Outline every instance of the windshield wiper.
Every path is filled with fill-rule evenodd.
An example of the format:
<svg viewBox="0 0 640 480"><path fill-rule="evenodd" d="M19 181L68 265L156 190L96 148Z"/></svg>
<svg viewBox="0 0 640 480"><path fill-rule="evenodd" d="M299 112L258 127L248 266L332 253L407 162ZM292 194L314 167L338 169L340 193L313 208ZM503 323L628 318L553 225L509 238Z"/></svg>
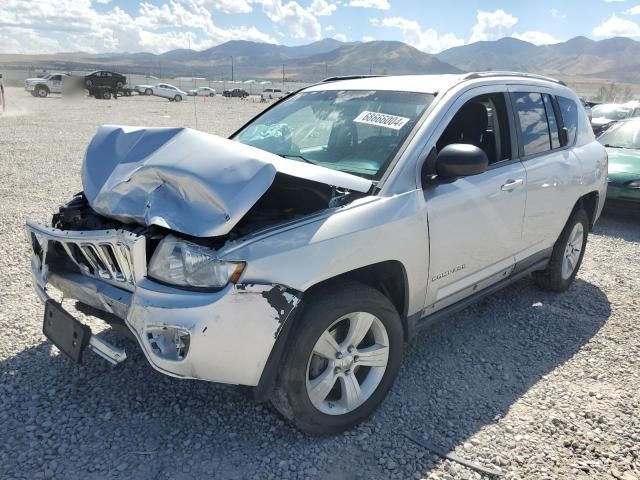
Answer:
<svg viewBox="0 0 640 480"><path fill-rule="evenodd" d="M318 165L318 163L307 158L301 155L278 153L277 155L283 158L291 159L295 159L302 160L303 162L315 165Z"/></svg>

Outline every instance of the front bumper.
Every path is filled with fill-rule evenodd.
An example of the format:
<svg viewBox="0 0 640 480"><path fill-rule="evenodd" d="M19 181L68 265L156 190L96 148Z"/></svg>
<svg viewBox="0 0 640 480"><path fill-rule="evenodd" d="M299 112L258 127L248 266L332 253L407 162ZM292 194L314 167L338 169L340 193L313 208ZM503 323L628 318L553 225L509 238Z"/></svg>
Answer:
<svg viewBox="0 0 640 480"><path fill-rule="evenodd" d="M47 262L47 253L50 242L66 242L73 235L95 235L100 232L67 232L27 222L29 242L36 233L43 248L39 255L34 249L31 266L35 289L43 302L49 298L48 290L51 286L61 291L65 298L71 298L121 318L134 335L151 365L160 372L177 377L253 386L257 385L282 326L300 300L299 294L280 285L266 284L231 284L217 292L195 292L167 286L144 277L136 277L135 282L126 289L114 281L91 275L69 271L52 271ZM112 347L107 344L99 345L99 339L92 337L92 341L104 350Z"/></svg>
<svg viewBox="0 0 640 480"><path fill-rule="evenodd" d="M33 84L25 84L25 91L32 92L35 90L35 85Z"/></svg>

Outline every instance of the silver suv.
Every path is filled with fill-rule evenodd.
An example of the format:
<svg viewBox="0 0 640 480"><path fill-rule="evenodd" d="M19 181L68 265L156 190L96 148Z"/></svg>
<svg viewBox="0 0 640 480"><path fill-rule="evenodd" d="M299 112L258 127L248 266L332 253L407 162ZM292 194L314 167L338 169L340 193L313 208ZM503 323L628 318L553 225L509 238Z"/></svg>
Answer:
<svg viewBox="0 0 640 480"><path fill-rule="evenodd" d="M607 158L604 148L595 140L579 98L560 82L537 76L496 72L483 74L334 79L305 89L269 107L227 140L184 128L101 127L87 149L82 174L84 191L55 213L51 226L27 223L35 288L45 304L44 334L62 351L78 362L87 348L116 364L127 358L124 350L94 334L56 301L58 290L78 308L130 333L154 368L170 376L252 386L257 400L268 400L303 432L326 433L348 429L373 412L387 394L398 372L404 347L421 328L529 274L541 287L559 292L569 288L580 268L589 232L599 216L606 194Z"/></svg>

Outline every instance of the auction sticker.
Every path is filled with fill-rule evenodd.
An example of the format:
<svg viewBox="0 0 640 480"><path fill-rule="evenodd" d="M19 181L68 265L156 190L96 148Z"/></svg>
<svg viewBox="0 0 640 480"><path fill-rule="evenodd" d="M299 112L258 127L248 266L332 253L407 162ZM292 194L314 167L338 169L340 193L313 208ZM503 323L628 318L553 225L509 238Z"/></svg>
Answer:
<svg viewBox="0 0 640 480"><path fill-rule="evenodd" d="M387 114L367 111L362 111L354 120L354 122L392 129L395 130L400 130L409 120L409 118Z"/></svg>

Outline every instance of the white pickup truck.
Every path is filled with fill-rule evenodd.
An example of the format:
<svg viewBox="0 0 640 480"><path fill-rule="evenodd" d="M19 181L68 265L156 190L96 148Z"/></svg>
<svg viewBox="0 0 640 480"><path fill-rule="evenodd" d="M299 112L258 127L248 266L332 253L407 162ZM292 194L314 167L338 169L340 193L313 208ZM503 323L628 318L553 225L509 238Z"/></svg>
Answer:
<svg viewBox="0 0 640 480"><path fill-rule="evenodd" d="M24 81L24 88L34 96L44 98L53 93L59 94L62 93L63 87L63 77L68 77L69 75L65 73L50 73L42 77L28 78Z"/></svg>

